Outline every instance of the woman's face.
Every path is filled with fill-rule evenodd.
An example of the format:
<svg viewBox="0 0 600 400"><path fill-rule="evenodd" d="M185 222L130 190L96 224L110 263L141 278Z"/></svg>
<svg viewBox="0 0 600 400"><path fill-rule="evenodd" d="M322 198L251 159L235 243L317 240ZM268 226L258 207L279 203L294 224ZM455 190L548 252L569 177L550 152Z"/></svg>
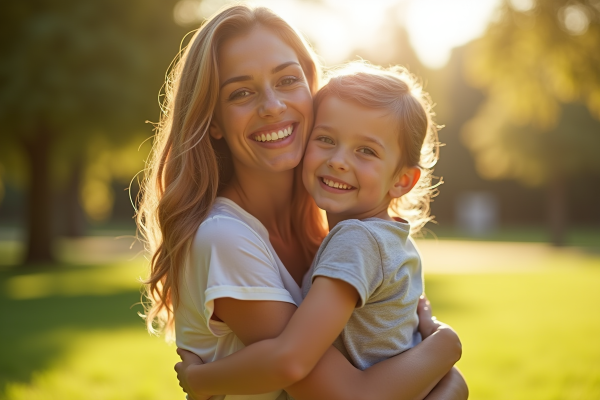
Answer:
<svg viewBox="0 0 600 400"><path fill-rule="evenodd" d="M211 136L217 139L224 138L234 158L234 163L247 168L273 172L289 170L296 167L300 162L313 121L312 99L309 87L295 51L272 32L259 26L246 35L235 37L223 43L218 54L220 88L219 97L210 131Z"/></svg>

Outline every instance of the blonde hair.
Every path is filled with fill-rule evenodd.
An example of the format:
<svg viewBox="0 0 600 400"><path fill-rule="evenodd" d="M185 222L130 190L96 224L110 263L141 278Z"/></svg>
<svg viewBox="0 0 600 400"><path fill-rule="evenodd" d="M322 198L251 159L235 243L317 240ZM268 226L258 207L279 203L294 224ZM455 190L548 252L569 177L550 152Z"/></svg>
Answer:
<svg viewBox="0 0 600 400"><path fill-rule="evenodd" d="M343 100L351 101L370 108L383 108L391 111L397 121L398 135L401 152L398 169L417 166L421 169L421 176L418 182L410 192L399 198L393 199L388 209L392 215L400 216L411 223L411 233L417 233L430 219L430 201L436 194L438 184L432 187L432 178L433 168L439 157L439 146L437 132L438 127L434 124L431 100L418 81L405 67L393 66L385 69L362 61L354 61L330 70L326 78L327 82L314 97L315 115L321 102L328 96L335 96Z"/></svg>
<svg viewBox="0 0 600 400"><path fill-rule="evenodd" d="M212 139L207 133L219 95L218 51L224 41L247 33L257 26L267 28L295 50L312 93L319 89L320 67L314 54L303 38L286 22L267 8L236 5L222 10L204 23L196 32L180 58L171 69L165 84L165 95L160 122L157 126L152 152L141 187L141 199L136 218L137 224L151 257L149 278L145 283L145 316L147 328L152 334L164 330L168 340L173 339L174 329L173 313L179 299L178 284L180 272L186 261L191 241L200 224L206 217L219 191L231 176L233 170L231 156L226 145ZM321 216L317 207L304 188L297 169L294 188L292 226L298 236L307 259L312 258L325 234Z"/></svg>

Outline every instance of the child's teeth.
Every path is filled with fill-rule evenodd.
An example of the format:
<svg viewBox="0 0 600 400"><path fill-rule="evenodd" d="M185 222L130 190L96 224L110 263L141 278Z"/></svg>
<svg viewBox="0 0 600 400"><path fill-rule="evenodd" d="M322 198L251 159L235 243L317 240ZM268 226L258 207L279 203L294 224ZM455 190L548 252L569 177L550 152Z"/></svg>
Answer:
<svg viewBox="0 0 600 400"><path fill-rule="evenodd" d="M284 133L281 129L279 132L278 130L278 138L282 138L284 137ZM287 133L287 128L286 131Z"/></svg>
<svg viewBox="0 0 600 400"><path fill-rule="evenodd" d="M330 187L335 188L346 190L348 190L352 187L351 186L343 183L335 182L332 181L325 178L322 179L325 184Z"/></svg>

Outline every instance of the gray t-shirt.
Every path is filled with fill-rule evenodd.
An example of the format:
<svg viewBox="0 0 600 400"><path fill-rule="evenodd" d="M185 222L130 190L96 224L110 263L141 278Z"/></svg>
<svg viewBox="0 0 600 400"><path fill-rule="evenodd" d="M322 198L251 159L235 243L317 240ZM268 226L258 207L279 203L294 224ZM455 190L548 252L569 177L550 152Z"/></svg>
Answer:
<svg viewBox="0 0 600 400"><path fill-rule="evenodd" d="M359 301L346 326L334 344L354 366L362 370L411 348L422 340L417 330L418 318L416 311L419 297L423 292L423 281L420 256L409 235L409 223L385 220L377 218L369 218L362 220L352 219L339 222L324 240L303 283L303 297L306 295L315 277L322 276L343 280L356 288L360 297Z"/></svg>

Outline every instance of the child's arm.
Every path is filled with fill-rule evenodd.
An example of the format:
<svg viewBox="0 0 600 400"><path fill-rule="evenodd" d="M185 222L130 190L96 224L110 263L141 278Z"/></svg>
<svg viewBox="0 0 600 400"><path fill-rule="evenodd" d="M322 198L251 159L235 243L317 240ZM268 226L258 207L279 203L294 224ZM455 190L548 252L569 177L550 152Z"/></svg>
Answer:
<svg viewBox="0 0 600 400"><path fill-rule="evenodd" d="M317 277L307 297L291 319L289 324L278 337L253 344L223 359L204 365L179 366L178 372L184 388L192 397L219 393L236 394L262 393L285 387L305 377L318 361L317 367L307 378L287 390L297 399L350 399L354 398L401 399L423 398L450 369L460 356L460 344L453 331L445 327L439 327L433 335L411 350L376 365L363 372L354 368L338 351L330 346L347 322L358 299L357 291L350 285L339 280ZM245 343L244 337L254 339L249 335L237 331L249 325L247 321L231 327ZM222 317L227 324L231 322Z"/></svg>
<svg viewBox="0 0 600 400"><path fill-rule="evenodd" d="M190 391L199 395L218 394L252 394L269 392L288 386L306 377L343 329L354 309L359 297L355 288L349 284L340 280L323 277L317 277L306 298L294 314L281 334L275 338L257 342L227 357L208 364L190 366L184 376L190 387Z"/></svg>

